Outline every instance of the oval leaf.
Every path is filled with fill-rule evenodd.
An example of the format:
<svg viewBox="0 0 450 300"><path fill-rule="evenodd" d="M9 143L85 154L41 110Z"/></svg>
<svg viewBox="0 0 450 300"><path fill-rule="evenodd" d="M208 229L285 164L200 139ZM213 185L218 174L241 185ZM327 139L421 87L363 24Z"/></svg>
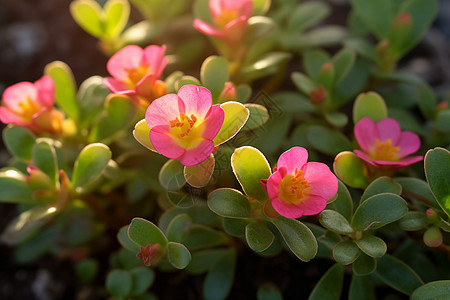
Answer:
<svg viewBox="0 0 450 300"><path fill-rule="evenodd" d="M344 273L345 267L340 264L335 264L325 273L314 288L310 295L308 299L311 300L339 300L341 295L344 278Z"/></svg>
<svg viewBox="0 0 450 300"><path fill-rule="evenodd" d="M123 247L128 250L136 253L140 251L140 250L139 246L130 239L128 235L128 230L129 226L125 226L121 227L117 235L117 238L119 242L122 246Z"/></svg>
<svg viewBox="0 0 450 300"><path fill-rule="evenodd" d="M410 300L436 300L440 299L445 300L450 294L450 280L441 280L427 283L416 289L412 294Z"/></svg>
<svg viewBox="0 0 450 300"><path fill-rule="evenodd" d="M269 248L273 241L275 237L272 231L262 222L257 222L255 223L249 223L245 228L245 237L248 244L251 249L256 252L261 252Z"/></svg>
<svg viewBox="0 0 450 300"><path fill-rule="evenodd" d="M361 252L354 242L349 240L345 240L347 241L342 241L336 244L333 250L333 257L336 261L337 262L346 265L351 263L355 261L359 256Z"/></svg>
<svg viewBox="0 0 450 300"><path fill-rule="evenodd" d="M434 195L442 209L446 212L450 218L450 180L449 182L450 174L450 151L443 148L435 148L427 152L425 156L425 174L429 185Z"/></svg>
<svg viewBox="0 0 450 300"><path fill-rule="evenodd" d="M172 219L172 220L169 224L166 231L167 239L172 242L176 242L178 243L182 242L186 235L189 231L192 224L192 220L190 216L186 214L181 214Z"/></svg>
<svg viewBox="0 0 450 300"><path fill-rule="evenodd" d="M169 261L175 268L180 269L184 269L189 263L191 259L191 255L188 249L182 244L174 242L170 242L167 244L168 258Z"/></svg>
<svg viewBox="0 0 450 300"><path fill-rule="evenodd" d="M103 25L101 17L103 13L102 9L96 1L92 0L76 0L70 3L70 11L72 16L78 25L84 29L87 32L95 37L100 38L104 35Z"/></svg>
<svg viewBox="0 0 450 300"><path fill-rule="evenodd" d="M143 248L149 244L153 245L154 244L159 244L163 248L165 248L167 244L167 239L162 232L156 225L151 222L141 218L134 218L128 228L128 235L131 240Z"/></svg>
<svg viewBox="0 0 450 300"><path fill-rule="evenodd" d="M183 171L186 182L190 185L196 188L201 188L207 185L212 176L215 166L215 161L214 156L212 153L208 158L201 163L193 166L185 166Z"/></svg>
<svg viewBox="0 0 450 300"><path fill-rule="evenodd" d="M258 104L252 103L248 103L250 104L245 104L245 106L249 111L250 115L242 130L250 130L255 129L261 126L265 123L266 123L269 118L269 114L267 109L263 106Z"/></svg>
<svg viewBox="0 0 450 300"><path fill-rule="evenodd" d="M343 134L337 131L332 130L325 127L313 125L307 129L307 139L311 146L320 151L326 154L333 156L337 155L340 152L353 149L350 142Z"/></svg>
<svg viewBox="0 0 450 300"><path fill-rule="evenodd" d="M384 255L386 253L387 247L386 243L381 239L375 236L371 236L369 235L355 241L357 245L363 252L372 257L380 257Z"/></svg>
<svg viewBox="0 0 450 300"><path fill-rule="evenodd" d="M111 271L107 276L106 281L106 288L109 293L115 297L122 298L126 296L130 293L132 286L132 278L129 272L124 270L120 270L116 269Z"/></svg>
<svg viewBox="0 0 450 300"><path fill-rule="evenodd" d="M204 86L210 90L213 97L213 99L217 99L220 95L224 87L225 83L229 78L229 73L228 62L226 58L218 56L211 56L206 58L201 67L200 76L201 81Z"/></svg>
<svg viewBox="0 0 450 300"><path fill-rule="evenodd" d="M238 102L230 101L224 103L220 105L225 113L224 121L220 130L217 135L213 140L215 147L227 141L236 135L239 131L244 125L249 117L249 110L242 104Z"/></svg>
<svg viewBox="0 0 450 300"><path fill-rule="evenodd" d="M214 191L209 195L208 200L208 207L214 212L219 215L224 217L235 218L250 218L251 216L250 204L248 198L239 191L234 189L228 188L222 188Z"/></svg>
<svg viewBox="0 0 450 300"><path fill-rule="evenodd" d="M105 35L109 38L116 38L122 31L126 25L128 21L130 13L130 6L128 1L122 0L108 0L104 7L104 14L105 18L104 21Z"/></svg>
<svg viewBox="0 0 450 300"><path fill-rule="evenodd" d="M8 151L14 156L20 159L27 161L31 159L32 155L32 150L35 143L36 138L34 134L26 128L18 126L7 126L3 131L3 140Z"/></svg>
<svg viewBox="0 0 450 300"><path fill-rule="evenodd" d="M360 94L357 98L354 103L353 110L353 121L356 125L362 118L367 117L371 118L375 123L383 119L388 117L387 108L385 102L381 96L374 92L369 92L367 93Z"/></svg>
<svg viewBox="0 0 450 300"><path fill-rule="evenodd" d="M58 183L59 175L59 171L55 147L51 144L52 140L41 140L34 144L32 158L33 156L33 164L42 171L49 176L54 186L56 187Z"/></svg>
<svg viewBox="0 0 450 300"><path fill-rule="evenodd" d="M0 173L0 202L15 203L33 203L32 192L28 186L24 175L18 171L13 169L5 170Z"/></svg>
<svg viewBox="0 0 450 300"><path fill-rule="evenodd" d="M163 166L160 170L159 175L159 181L163 187L170 191L179 190L186 182L184 175L184 167L179 160L173 159L169 159Z"/></svg>
<svg viewBox="0 0 450 300"><path fill-rule="evenodd" d="M350 225L346 218L339 213L339 212L331 210L324 210L320 213L319 218L319 220L322 225L327 228L327 229L339 234L352 234L354 230L353 229Z"/></svg>
<svg viewBox="0 0 450 300"><path fill-rule="evenodd" d="M364 188L368 185L369 181L366 177L367 171L366 172L367 167L362 160L353 153L354 152L345 151L340 153L336 156L334 161L333 168L335 173L343 182L352 187L359 188Z"/></svg>
<svg viewBox="0 0 450 300"><path fill-rule="evenodd" d="M352 268L354 274L362 276L364 275L368 275L374 272L377 267L377 260L361 252L359 256L355 262L353 263Z"/></svg>
<svg viewBox="0 0 450 300"><path fill-rule="evenodd" d="M143 119L136 124L134 129L133 131L133 135L138 142L142 145L148 149L152 151L157 152L152 144L150 140L149 135L151 129L150 128L147 124L145 120L146 119Z"/></svg>
<svg viewBox="0 0 450 300"><path fill-rule="evenodd" d="M205 279L203 287L203 293L204 299L209 300L220 300L226 298L232 286L233 282L235 269L236 259L236 252L233 250L229 250L223 254L221 258L217 260L208 273Z"/></svg>
<svg viewBox="0 0 450 300"><path fill-rule="evenodd" d="M364 192L360 200L361 203L370 197L381 193L392 193L397 195L401 195L402 189L401 185L395 182L390 178L388 177L382 176L371 182Z"/></svg>

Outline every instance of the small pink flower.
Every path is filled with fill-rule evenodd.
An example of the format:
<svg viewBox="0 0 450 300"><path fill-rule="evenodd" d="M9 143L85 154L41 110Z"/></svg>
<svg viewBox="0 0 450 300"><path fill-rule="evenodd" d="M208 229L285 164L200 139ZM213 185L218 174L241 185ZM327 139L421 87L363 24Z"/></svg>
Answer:
<svg viewBox="0 0 450 300"><path fill-rule="evenodd" d="M179 159L182 164L186 166L190 166L198 164L204 161L213 151L215 146L213 140L218 133L223 123L225 114L224 110L218 105L212 105L212 97L210 91L203 87L199 87L194 85L186 85L179 89L178 94L168 94L153 101L148 108L146 112L145 118L147 125L151 128L149 136L152 144L159 153L169 158L175 159Z"/></svg>
<svg viewBox="0 0 450 300"><path fill-rule="evenodd" d="M146 106L150 102L166 93L166 86L164 82L159 79L167 63L167 57L163 57L167 47L152 45L143 49L135 45L129 45L120 50L110 58L107 64L107 70L114 78L105 78L104 82L108 89L117 94L127 95L135 99L143 98L147 101Z"/></svg>
<svg viewBox="0 0 450 300"><path fill-rule="evenodd" d="M319 213L327 206L327 201L333 197L337 192L338 188L338 180L326 164L315 162L307 162L308 157L308 153L306 149L302 147L293 147L285 152L280 156L276 167L273 174L268 178L266 188L273 207L279 214L287 218L298 218L304 215L314 215Z"/></svg>
<svg viewBox="0 0 450 300"><path fill-rule="evenodd" d="M247 26L247 22L252 13L253 7L253 2L250 0L237 0L233 1L225 0L209 0L209 6L212 17L213 24L208 24L199 19L194 19L194 27L201 32L207 35L223 39L230 43L238 43L242 38L245 32Z"/></svg>
<svg viewBox="0 0 450 300"><path fill-rule="evenodd" d="M150 266L159 260L159 259L162 255L159 244L148 244L144 247L140 246L140 252L135 256L138 258L142 260L146 266Z"/></svg>
<svg viewBox="0 0 450 300"><path fill-rule="evenodd" d="M59 133L62 129L62 124L63 116L61 112L53 110L54 99L55 95L55 89L53 80L48 76L43 76L34 83L28 82L21 82L13 85L5 89L3 96L4 106L0 106L0 122L7 124L11 124L25 127L36 133L41 133L45 132L55 134Z"/></svg>
<svg viewBox="0 0 450 300"><path fill-rule="evenodd" d="M354 150L356 155L371 165L378 168L385 167L397 168L409 165L417 162L423 160L423 156L417 156L405 157L415 152L420 148L420 140L417 134L409 131L402 131L398 123L395 119L389 118L382 119L376 124L371 118L365 117L358 122L354 128L354 132L356 139L362 150Z"/></svg>

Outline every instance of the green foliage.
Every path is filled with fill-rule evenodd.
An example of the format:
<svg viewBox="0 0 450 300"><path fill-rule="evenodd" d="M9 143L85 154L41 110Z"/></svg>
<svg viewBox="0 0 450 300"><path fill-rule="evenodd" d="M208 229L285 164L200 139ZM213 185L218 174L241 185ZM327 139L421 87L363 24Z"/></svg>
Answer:
<svg viewBox="0 0 450 300"><path fill-rule="evenodd" d="M428 151L425 157L425 171L428 183L434 195L440 206L444 210L450 218L450 184L448 179L450 175L450 153L448 150L441 148L437 148Z"/></svg>
<svg viewBox="0 0 450 300"><path fill-rule="evenodd" d="M236 190L227 188L219 189L214 191L209 195L208 200L208 206L212 211L221 216L231 218L247 218L251 217L250 205L249 201L245 195L240 192Z"/></svg>
<svg viewBox="0 0 450 300"><path fill-rule="evenodd" d="M344 276L344 265L336 264L330 268L322 277L313 290L308 299L310 300L321 299L330 299L328 300L336 299L340 299L340 295L341 295Z"/></svg>
<svg viewBox="0 0 450 300"><path fill-rule="evenodd" d="M133 218L129 226L128 231L128 235L133 242L142 247L144 247L149 244L153 245L154 244L159 244L163 248L165 248L168 242L167 239L160 229L154 224L151 222L141 218Z"/></svg>
<svg viewBox="0 0 450 300"><path fill-rule="evenodd" d="M27 161L31 159L32 155L32 150L34 146L36 138L34 134L27 129L23 127L15 126L8 126L3 131L3 140L9 152L14 156L20 159Z"/></svg>

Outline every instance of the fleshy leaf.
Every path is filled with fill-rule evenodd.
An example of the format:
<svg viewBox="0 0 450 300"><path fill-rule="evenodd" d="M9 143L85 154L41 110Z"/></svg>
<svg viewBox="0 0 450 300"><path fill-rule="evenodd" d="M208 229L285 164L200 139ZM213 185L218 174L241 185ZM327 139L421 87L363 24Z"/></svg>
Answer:
<svg viewBox="0 0 450 300"><path fill-rule="evenodd" d="M300 72L293 72L291 76L291 78L294 83L299 90L305 94L309 95L309 93L317 88L316 83L315 85L314 81L304 74Z"/></svg>
<svg viewBox="0 0 450 300"><path fill-rule="evenodd" d="M134 296L135 295L141 295L147 291L153 283L155 278L155 274L153 270L151 268L143 267L138 267L131 270L130 269L130 273L132 277L132 287L130 293L130 295Z"/></svg>
<svg viewBox="0 0 450 300"><path fill-rule="evenodd" d="M275 285L271 284L264 284L258 288L257 295L257 299L260 300L283 300L283 297L281 292Z"/></svg>
<svg viewBox="0 0 450 300"><path fill-rule="evenodd" d="M180 189L186 182L184 175L184 167L179 160L173 159L169 159L163 166L160 170L159 175L159 181L163 187L170 191L174 191Z"/></svg>
<svg viewBox="0 0 450 300"><path fill-rule="evenodd" d="M192 220L190 216L186 214L181 214L172 219L172 220L169 224L166 231L166 235L168 240L172 242L176 242L178 243L182 242L185 237L189 231L192 224Z"/></svg>
<svg viewBox="0 0 450 300"><path fill-rule="evenodd" d="M335 71L335 84L337 84L346 76L353 66L356 57L355 53L352 49L344 48L335 55L334 55L332 60Z"/></svg>
<svg viewBox="0 0 450 300"><path fill-rule="evenodd" d="M419 276L405 263L393 256L389 255L385 255L377 260L378 264L376 272L380 279L390 286L399 291L405 294L410 295L418 288L423 285L423 282Z"/></svg>
<svg viewBox="0 0 450 300"><path fill-rule="evenodd" d="M200 79L203 85L210 90L213 97L213 99L217 99L220 95L224 87L225 83L229 78L229 74L228 61L224 57L216 56L211 56L205 59L201 67L200 75Z"/></svg>
<svg viewBox="0 0 450 300"><path fill-rule="evenodd" d="M336 244L333 250L333 257L335 261L344 265L346 265L352 263L358 258L361 253L360 249L356 246L354 242L350 240L346 240L340 242Z"/></svg>
<svg viewBox="0 0 450 300"><path fill-rule="evenodd" d="M128 235L128 230L129 226L127 225L122 227L121 227L117 235L117 238L119 242L124 248L133 252L138 253L140 248L139 247L139 246L130 239Z"/></svg>
<svg viewBox="0 0 450 300"><path fill-rule="evenodd" d="M271 0L252 0L253 4L253 15L257 15L256 16L260 15L264 15L269 9L271 4Z"/></svg>
<svg viewBox="0 0 450 300"><path fill-rule="evenodd" d="M353 201L351 196L350 193L345 185L339 179L338 181L338 191L336 195L336 199L332 202L327 205L327 209L333 210L340 213L343 216L349 221L350 221L353 213Z"/></svg>
<svg viewBox="0 0 450 300"><path fill-rule="evenodd" d="M14 169L7 169L0 172L0 202L13 203L30 203L34 202L31 189L27 185L24 175L18 171Z"/></svg>
<svg viewBox="0 0 450 300"><path fill-rule="evenodd" d="M316 285L310 295L308 300L323 300L321 299L339 300L341 295L344 279L344 273L345 267L340 264L335 264L325 273Z"/></svg>
<svg viewBox="0 0 450 300"><path fill-rule="evenodd" d="M248 244L251 249L256 252L261 252L265 250L270 247L275 237L272 231L262 222L255 222L253 223L249 223L245 228L245 237Z"/></svg>
<svg viewBox="0 0 450 300"><path fill-rule="evenodd" d="M109 38L115 38L120 35L120 34L126 25L128 21L130 13L130 6L128 1L120 0L109 0L105 3L104 10L104 26L105 36Z"/></svg>
<svg viewBox="0 0 450 300"><path fill-rule="evenodd" d="M421 212L409 211L400 219L398 224L403 230L414 231L419 230L423 228L428 224L428 220L425 214Z"/></svg>
<svg viewBox="0 0 450 300"><path fill-rule="evenodd" d="M366 93L363 93L358 96L354 103L353 108L353 121L356 125L362 118L367 117L371 118L375 123L383 119L388 117L387 107L382 97L374 92L370 92Z"/></svg>
<svg viewBox="0 0 450 300"><path fill-rule="evenodd" d="M180 269L184 269L189 263L191 259L191 255L188 249L182 244L174 242L168 242L167 246L168 254L168 259L169 261L175 268Z"/></svg>
<svg viewBox="0 0 450 300"><path fill-rule="evenodd" d="M32 157L33 157L33 164L43 172L48 175L52 182L55 187L57 186L59 177L59 170L55 147L51 143L54 141L50 140L43 139L39 141L34 145Z"/></svg>
<svg viewBox="0 0 450 300"><path fill-rule="evenodd" d="M183 243L186 247L192 251L201 249L210 248L216 246L221 245L226 243L228 238L223 232L216 230L208 226L201 225L197 224L193 224L190 229L189 233L183 241Z"/></svg>
<svg viewBox="0 0 450 300"><path fill-rule="evenodd" d="M372 257L380 257L384 255L386 253L387 247L386 243L381 239L375 236L368 235L360 239L355 241L356 244L363 252Z"/></svg>
<svg viewBox="0 0 450 300"><path fill-rule="evenodd" d="M401 177L393 179L397 182L401 184L402 188L402 192L406 197L420 200L421 201L427 201L430 205L438 207L438 204L427 182L423 180L417 178L409 177Z"/></svg>
<svg viewBox="0 0 450 300"><path fill-rule="evenodd" d="M446 299L450 293L450 280L438 280L440 281L435 281L427 283L421 286L414 291L411 295L411 300L429 300Z"/></svg>
<svg viewBox="0 0 450 300"><path fill-rule="evenodd" d="M317 1L312 1L308 2L304 2L296 6L294 10L291 12L287 21L287 30L299 32L304 30L310 27L315 25L327 17L330 13L330 7L326 3Z"/></svg>
<svg viewBox="0 0 450 300"><path fill-rule="evenodd" d="M303 64L305 68L305 70L307 74L312 80L316 82L318 78L321 67L326 63L330 62L331 58L324 50L311 50L305 52L303 58Z"/></svg>
<svg viewBox="0 0 450 300"><path fill-rule="evenodd" d="M3 131L3 140L7 149L11 154L20 159L27 161L31 159L32 155L32 150L35 143L36 138L34 134L26 128L18 126L7 126Z"/></svg>
<svg viewBox="0 0 450 300"><path fill-rule="evenodd" d="M149 137L150 130L151 130L144 119L143 119L136 124L134 129L133 131L133 135L137 141L148 149L152 151L157 152L153 146Z"/></svg>
<svg viewBox="0 0 450 300"><path fill-rule="evenodd" d="M391 178L382 176L378 178L369 184L369 185L366 189L361 197L360 203L364 201L370 197L376 195L380 193L392 193L397 195L401 195L402 188L400 184L394 182Z"/></svg>
<svg viewBox="0 0 450 300"><path fill-rule="evenodd" d="M325 210L320 213L319 218L320 223L329 230L339 234L352 234L354 230L353 229L350 225L346 218L339 213L339 212L332 210Z"/></svg>
<svg viewBox="0 0 450 300"><path fill-rule="evenodd" d="M377 267L377 260L369 256L364 253L361 253L354 263L353 262L352 269L354 274L362 276L364 275L368 275L374 272Z"/></svg>
<svg viewBox="0 0 450 300"><path fill-rule="evenodd" d="M108 273L106 280L106 288L109 293L115 297L122 298L126 296L130 293L132 286L132 279L131 275L128 271L116 269Z"/></svg>
<svg viewBox="0 0 450 300"><path fill-rule="evenodd" d="M291 251L301 260L306 262L314 258L317 253L318 247L316 239L310 229L305 225L299 221L294 219L288 219L281 216L270 220L277 228Z"/></svg>
<svg viewBox="0 0 450 300"><path fill-rule="evenodd" d="M363 161L352 152L345 151L338 154L335 159L333 166L335 174L340 178L343 182L352 187L359 188L364 188L368 185L369 181L366 177L366 167Z"/></svg>
<svg viewBox="0 0 450 300"><path fill-rule="evenodd" d="M212 153L208 158L201 163L196 165L190 166L185 166L183 171L184 177L187 183L192 186L196 188L201 188L207 185L213 173L215 166L215 161L214 156Z"/></svg>
<svg viewBox="0 0 450 300"><path fill-rule="evenodd" d="M235 175L242 187L246 195L257 200L262 201L268 198L267 194L263 189L260 183L260 180L268 178L271 174L271 169L264 155L257 149L249 146L245 146L235 150L231 158L231 164Z"/></svg>
<svg viewBox="0 0 450 300"><path fill-rule="evenodd" d="M307 133L307 139L310 143L312 147L324 153L329 155L334 156L343 151L350 150L352 149L350 142L342 133L317 125L313 125L308 128Z"/></svg>
<svg viewBox="0 0 450 300"><path fill-rule="evenodd" d="M351 280L349 292L348 300L358 300L362 299L369 300L376 300L374 289L368 277L363 276L353 275Z"/></svg>
<svg viewBox="0 0 450 300"><path fill-rule="evenodd" d="M238 102L230 101L220 105L225 113L224 121L220 130L217 135L213 140L215 147L227 141L236 135L239 131L244 125L249 117L249 110L242 104Z"/></svg>
<svg viewBox="0 0 450 300"><path fill-rule="evenodd" d="M435 121L436 127L437 129L444 132L450 132L450 110L446 109L448 110L439 111L436 117L436 123Z"/></svg>
<svg viewBox="0 0 450 300"><path fill-rule="evenodd" d="M246 196L239 191L234 189L228 188L221 188L214 191L209 195L208 200L208 206L212 211L221 216L231 218L247 218L251 217L250 205L249 201Z"/></svg>
<svg viewBox="0 0 450 300"><path fill-rule="evenodd" d="M447 214L450 218L450 180L449 182L450 174L450 151L443 148L438 147L428 151L425 157L425 174L429 185L437 201L441 207Z"/></svg>
<svg viewBox="0 0 450 300"><path fill-rule="evenodd" d="M389 27L394 18L393 13L392 5L390 0L380 0L372 2L373 1L359 0L351 0L350 2L355 12L364 22L367 27L376 35L379 40L386 38L389 30Z"/></svg>
<svg viewBox="0 0 450 300"><path fill-rule="evenodd" d="M249 111L249 117L242 130L251 130L259 127L266 123L269 118L269 114L267 109L263 106L258 104L250 103L249 104L245 104L245 106Z"/></svg>
<svg viewBox="0 0 450 300"><path fill-rule="evenodd" d="M44 72L45 74L50 76L54 82L55 86L55 98L56 102L61 109L71 118L76 122L79 120L80 114L80 110L77 98L76 97L76 86L74 77L71 70L69 66L63 62L59 61L55 61L51 63L46 65Z"/></svg>
<svg viewBox="0 0 450 300"><path fill-rule="evenodd" d="M379 228L387 224L395 221L401 218L408 210L406 202L400 196L390 193L381 193L367 199L356 209L351 222L352 227L357 231Z"/></svg>
<svg viewBox="0 0 450 300"><path fill-rule="evenodd" d="M153 245L158 244L163 248L165 248L168 242L167 239L160 229L154 224L151 222L141 218L133 218L129 226L128 231L128 235L132 241L139 245L139 246L144 247L149 244Z"/></svg>
<svg viewBox="0 0 450 300"><path fill-rule="evenodd" d="M99 143L95 143L85 146L81 151L76 161L75 160L74 168L72 176L72 183L75 188L83 188L90 183L96 179L100 176L110 160L112 154L110 149L106 145Z"/></svg>
<svg viewBox="0 0 450 300"><path fill-rule="evenodd" d="M100 39L104 34L103 25L101 18L102 14L103 14L102 9L96 1L92 0L76 0L71 3L70 7L70 11L72 16L79 26L81 27L90 34Z"/></svg>
<svg viewBox="0 0 450 300"><path fill-rule="evenodd" d="M437 99L435 94L433 90L430 86L425 83L423 83L417 86L417 104L421 112L425 118L429 120L433 120L435 117L436 113Z"/></svg>
<svg viewBox="0 0 450 300"><path fill-rule="evenodd" d="M225 232L230 235L232 236L239 237L244 237L245 235L245 229L248 224L250 219L244 219L230 218L224 217L222 223Z"/></svg>
<svg viewBox="0 0 450 300"><path fill-rule="evenodd" d="M212 265L210 270L206 276L203 287L203 293L204 299L213 300L220 300L226 298L232 286L234 277L236 261L236 253L232 248L226 252Z"/></svg>

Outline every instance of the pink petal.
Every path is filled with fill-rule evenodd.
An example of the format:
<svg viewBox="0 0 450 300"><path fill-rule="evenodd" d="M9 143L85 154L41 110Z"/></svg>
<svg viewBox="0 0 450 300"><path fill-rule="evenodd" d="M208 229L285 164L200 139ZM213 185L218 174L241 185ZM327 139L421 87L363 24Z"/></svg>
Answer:
<svg viewBox="0 0 450 300"><path fill-rule="evenodd" d="M150 45L152 46L149 46L144 49L143 60L149 63L151 73L155 75L156 79L158 79L161 75L167 63L167 57L164 57L165 49L166 51L166 46L164 45L160 47L155 45Z"/></svg>
<svg viewBox="0 0 450 300"><path fill-rule="evenodd" d="M326 200L330 199L337 193L338 187L338 181L335 175L331 171L327 165L323 163L314 162L306 163L304 170L305 170L304 177L307 181L310 186L309 191L309 195L319 196Z"/></svg>
<svg viewBox="0 0 450 300"><path fill-rule="evenodd" d="M36 88L33 83L27 82L21 82L6 88L3 94L3 100L6 106L13 111L22 111L22 109L19 105L23 100L24 102L27 98L31 100L29 101L35 102L37 98L37 92Z"/></svg>
<svg viewBox="0 0 450 300"><path fill-rule="evenodd" d="M153 99L149 99L154 95L154 88L157 77L153 74L149 73L136 84L135 91L140 95L150 100L154 100Z"/></svg>
<svg viewBox="0 0 450 300"><path fill-rule="evenodd" d="M204 129L204 131L202 135L203 138L207 139L212 140L216 137L222 126L224 121L225 113L223 109L221 108L219 104L212 106L205 119L201 125Z"/></svg>
<svg viewBox="0 0 450 300"><path fill-rule="evenodd" d="M276 212L277 212L281 215L287 218L298 218L304 215L303 209L293 204L288 204L280 198L276 197L276 198L272 199L272 205Z"/></svg>
<svg viewBox="0 0 450 300"><path fill-rule="evenodd" d="M224 37L224 33L215 29L210 25L206 23L199 19L195 19L193 24L194 28L203 33L206 35L212 36L215 37Z"/></svg>
<svg viewBox="0 0 450 300"><path fill-rule="evenodd" d="M371 158L367 155L359 150L353 150L354 153L360 158L366 162L376 167L377 167L377 166Z"/></svg>
<svg viewBox="0 0 450 300"><path fill-rule="evenodd" d="M145 118L147 125L151 128L161 125L169 125L169 122L180 116L180 107L183 111L184 109L183 105L176 94L167 94L153 101L149 106L146 111Z"/></svg>
<svg viewBox="0 0 450 300"><path fill-rule="evenodd" d="M232 1L214 0L210 0L209 3L209 8L213 17L219 16L222 13L224 4L226 4L226 2L234 2Z"/></svg>
<svg viewBox="0 0 450 300"><path fill-rule="evenodd" d="M364 117L355 125L354 130L354 134L356 139L362 150L366 152L370 152L370 148L375 144L375 140L379 137L378 130L373 120L367 117Z"/></svg>
<svg viewBox="0 0 450 300"><path fill-rule="evenodd" d="M186 166L191 166L199 164L208 158L209 156L212 152L214 148L214 144L212 141L208 140L204 140L196 147L185 151L185 153L178 159L180 159L180 163Z"/></svg>
<svg viewBox="0 0 450 300"><path fill-rule="evenodd" d="M20 116L18 116L5 107L0 107L0 122L4 123L5 124L12 124L21 126L25 126L29 124L25 122L24 121Z"/></svg>
<svg viewBox="0 0 450 300"><path fill-rule="evenodd" d="M303 211L303 215L315 215L319 213L324 210L327 204L327 200L320 196L316 195L311 195L300 203L296 205L297 208L302 210Z"/></svg>
<svg viewBox="0 0 450 300"><path fill-rule="evenodd" d="M411 156L413 157L408 157L399 161L387 161L375 160L374 163L378 165L376 166L385 166L402 167L410 165L420 161L423 160L423 156Z"/></svg>
<svg viewBox="0 0 450 300"><path fill-rule="evenodd" d="M383 142L389 139L391 139L392 145L396 144L399 138L401 133L401 129L400 126L396 120L391 118L387 118L380 120L376 125L378 130L380 141Z"/></svg>
<svg viewBox="0 0 450 300"><path fill-rule="evenodd" d="M177 159L185 153L185 149L178 144L176 140L175 140L169 135L158 127L155 127L150 130L149 138L156 151L165 156L172 159Z"/></svg>
<svg viewBox="0 0 450 300"><path fill-rule="evenodd" d="M276 171L271 175L270 175L267 181L266 186L267 192L270 199L274 199L278 197L279 193L279 186L283 178L281 175L282 174L278 171Z"/></svg>
<svg viewBox="0 0 450 300"><path fill-rule="evenodd" d="M109 78L104 78L103 82L108 89L113 93L118 94L130 94L135 92L135 90L131 89L130 89L123 83L113 78L107 77Z"/></svg>
<svg viewBox="0 0 450 300"><path fill-rule="evenodd" d="M293 147L281 154L278 160L277 166L277 170L280 172L283 177L289 174L296 174L307 161L308 157L308 153L306 149L302 147Z"/></svg>
<svg viewBox="0 0 450 300"><path fill-rule="evenodd" d="M396 146L398 146L400 149L399 153L401 157L404 157L410 154L414 153L418 151L420 147L420 139L418 135L412 132L408 131L402 131L401 134Z"/></svg>
<svg viewBox="0 0 450 300"><path fill-rule="evenodd" d="M212 97L211 93L208 89L194 85L183 85L179 90L177 94L178 96L183 102L185 106L186 115L191 116L191 114L195 115L199 119L205 118L207 113L210 109L212 104Z"/></svg>
<svg viewBox="0 0 450 300"><path fill-rule="evenodd" d="M230 22L225 26L224 31L226 38L231 42L240 42L245 32L246 28L248 24L246 18L242 16L243 17L241 17Z"/></svg>
<svg viewBox="0 0 450 300"><path fill-rule="evenodd" d="M107 69L110 74L115 78L119 80L124 80L128 78L128 74L127 69L134 69L140 66L142 61L144 50L138 46L134 45L130 45L123 48L111 57L107 63Z"/></svg>
<svg viewBox="0 0 450 300"><path fill-rule="evenodd" d="M251 17L253 10L253 2L248 0L242 0L240 6L240 14L241 16L245 16L246 18L247 19Z"/></svg>
<svg viewBox="0 0 450 300"><path fill-rule="evenodd" d="M55 88L54 83L51 77L46 75L45 75L35 82L35 86L37 91L37 101L38 101L44 106L49 107L47 108L53 107L55 94Z"/></svg>

